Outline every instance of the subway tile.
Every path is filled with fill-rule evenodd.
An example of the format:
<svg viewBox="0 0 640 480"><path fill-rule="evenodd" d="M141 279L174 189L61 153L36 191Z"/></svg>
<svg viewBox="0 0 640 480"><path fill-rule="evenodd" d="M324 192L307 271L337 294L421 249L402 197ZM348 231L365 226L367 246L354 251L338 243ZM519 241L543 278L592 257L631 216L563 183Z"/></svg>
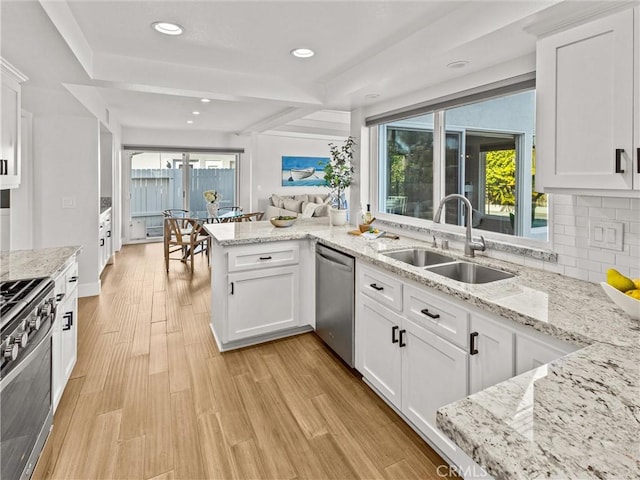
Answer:
<svg viewBox="0 0 640 480"><path fill-rule="evenodd" d="M558 258L558 264L562 265L564 267L576 267L577 263L577 258L566 255L559 255Z"/></svg>
<svg viewBox="0 0 640 480"><path fill-rule="evenodd" d="M624 235L624 239L623 241L625 245L640 245L640 234L629 233Z"/></svg>
<svg viewBox="0 0 640 480"><path fill-rule="evenodd" d="M572 215L553 214L555 215L553 217L554 225L568 225L572 226L575 225L575 221L576 217Z"/></svg>
<svg viewBox="0 0 640 480"><path fill-rule="evenodd" d="M565 267L565 275L566 275L570 277L588 281L588 272L584 270L576 268L567 267L566 269Z"/></svg>
<svg viewBox="0 0 640 480"><path fill-rule="evenodd" d="M599 283L605 281L606 281L606 274L605 274L601 272L597 272L589 271L588 274L588 279L590 282Z"/></svg>
<svg viewBox="0 0 640 480"><path fill-rule="evenodd" d="M556 234L555 236L554 234L554 244L570 246L574 246L576 245L576 241L575 237L560 234Z"/></svg>
<svg viewBox="0 0 640 480"><path fill-rule="evenodd" d="M579 216L581 217L576 217L575 221L575 225L579 227L588 227L589 222L589 218L585 216Z"/></svg>
<svg viewBox="0 0 640 480"><path fill-rule="evenodd" d="M618 266L624 266L635 269L640 268L640 260L638 257L634 257L625 255L616 254L615 265Z"/></svg>
<svg viewBox="0 0 640 480"><path fill-rule="evenodd" d="M557 263L545 262L543 264L543 270L551 272L560 274L564 274L565 270L565 266Z"/></svg>
<svg viewBox="0 0 640 480"><path fill-rule="evenodd" d="M589 209L588 216L593 219L593 218L606 219L612 220L616 218L616 210L612 208L600 208L590 207Z"/></svg>
<svg viewBox="0 0 640 480"><path fill-rule="evenodd" d="M554 194L553 193L550 197L550 203L554 205L554 206L561 205L572 205L576 202L574 202L575 197L570 195Z"/></svg>
<svg viewBox="0 0 640 480"><path fill-rule="evenodd" d="M601 270L601 263L596 261L592 261L587 259L578 259L576 267L578 268L590 271L600 272Z"/></svg>
<svg viewBox="0 0 640 480"><path fill-rule="evenodd" d="M631 209L636 211L640 211L640 199L636 198L632 199L630 199L630 207Z"/></svg>
<svg viewBox="0 0 640 480"><path fill-rule="evenodd" d="M525 257L524 260L524 266L531 268L539 269L542 270L543 268L543 261L539 259L529 258L531 257Z"/></svg>
<svg viewBox="0 0 640 480"><path fill-rule="evenodd" d="M606 251L593 248L588 251L588 258L593 261L602 263L613 264L616 259L616 254L611 251Z"/></svg>
<svg viewBox="0 0 640 480"><path fill-rule="evenodd" d="M552 209L554 217L558 215L567 215L574 216L576 215L575 210L575 209L580 207L575 207L572 205L557 205Z"/></svg>
<svg viewBox="0 0 640 480"><path fill-rule="evenodd" d="M631 221L633 222L629 222L629 229L626 231L633 234L640 234L640 222L635 222Z"/></svg>
<svg viewBox="0 0 640 480"><path fill-rule="evenodd" d="M622 198L604 197L602 200L602 208L630 209L630 199L626 198Z"/></svg>
<svg viewBox="0 0 640 480"><path fill-rule="evenodd" d="M582 196L578 196L577 199L576 203L578 206L593 207L601 207L602 205L602 197Z"/></svg>
<svg viewBox="0 0 640 480"><path fill-rule="evenodd" d="M632 222L636 222L640 221L640 211L636 210L628 209L616 209L616 220L626 220Z"/></svg>

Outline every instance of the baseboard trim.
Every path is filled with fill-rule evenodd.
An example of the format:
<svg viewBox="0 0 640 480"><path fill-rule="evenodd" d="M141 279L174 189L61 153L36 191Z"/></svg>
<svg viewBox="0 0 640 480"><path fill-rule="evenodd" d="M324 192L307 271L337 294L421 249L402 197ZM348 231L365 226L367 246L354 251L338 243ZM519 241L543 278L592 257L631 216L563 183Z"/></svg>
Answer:
<svg viewBox="0 0 640 480"><path fill-rule="evenodd" d="M225 344L220 343L211 324L209 324L217 346L220 352L223 352L245 347L283 338L309 332L315 330L310 325L306 325L292 328L248 338L224 343Z"/></svg>
<svg viewBox="0 0 640 480"><path fill-rule="evenodd" d="M99 295L101 287L100 285L100 281L89 283L82 283L78 285L78 297L86 297Z"/></svg>

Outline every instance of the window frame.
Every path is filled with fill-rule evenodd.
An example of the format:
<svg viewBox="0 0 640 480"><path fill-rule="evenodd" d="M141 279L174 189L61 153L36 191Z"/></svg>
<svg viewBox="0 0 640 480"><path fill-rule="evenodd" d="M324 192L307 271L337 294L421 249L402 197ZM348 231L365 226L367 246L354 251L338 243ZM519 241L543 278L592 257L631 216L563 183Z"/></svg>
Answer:
<svg viewBox="0 0 640 480"><path fill-rule="evenodd" d="M381 192L385 189L386 170L381 168L381 151L386 157L386 125L402 119L397 111L381 114L365 121L369 138L369 200L373 214L377 219L405 226L430 230L435 226L434 221L405 215L391 214L381 209ZM535 91L535 83L522 82L519 89L517 83L500 92L488 89L485 94L475 95L472 101L466 101L469 97L463 93L459 94L460 104L456 103L455 96L448 97L446 104L439 102L433 102L433 110L423 106L419 109L410 107L406 109L406 118L432 113L434 118L433 163L433 210L435 211L444 195L445 189L445 180L443 175L445 160L445 135L449 132L445 131L445 111L449 109L528 91ZM541 248L548 248L552 246L553 231L551 219L553 218L553 203L548 193L548 221L546 227L525 227L525 215L516 215L517 226L514 225L514 231L519 231L521 235L530 234L536 230L547 230L547 238L543 239L512 235L485 230L474 229L474 234L481 234L487 238L502 243ZM531 163L524 167L516 162L516 208L525 208L530 211L532 201L531 194L527 195L525 191L534 192L531 171L533 164L533 157ZM516 148L520 151L529 147L534 149L536 133L534 129L532 144L528 147L521 131L504 131L505 134L513 134L518 136ZM463 235L466 227L449 223L439 223L435 229ZM461 134L463 146L465 131L454 128L451 132ZM381 126L385 126L384 135L381 134Z"/></svg>

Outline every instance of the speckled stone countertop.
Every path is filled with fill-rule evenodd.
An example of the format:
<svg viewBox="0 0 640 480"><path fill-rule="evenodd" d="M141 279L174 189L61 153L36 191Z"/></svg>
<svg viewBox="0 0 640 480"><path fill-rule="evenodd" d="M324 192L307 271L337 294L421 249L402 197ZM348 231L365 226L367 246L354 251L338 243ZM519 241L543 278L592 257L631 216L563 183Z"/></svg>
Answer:
<svg viewBox="0 0 640 480"><path fill-rule="evenodd" d="M584 348L553 362L484 390L440 409L437 418L438 427L451 438L472 458L496 478L640 478L640 321L631 318L609 301L599 285L478 255L473 261L515 273L516 277L482 285L464 284L389 258L381 253L409 247L431 248L428 243L410 238L369 240L346 233L354 227L331 227L326 223L299 220L290 228L275 228L268 222L207 225L207 229L219 245L227 246L288 240L310 239L340 250L405 278L459 298L480 308ZM463 259L461 252L447 251L455 259Z"/></svg>
<svg viewBox="0 0 640 480"><path fill-rule="evenodd" d="M0 253L0 280L14 280L27 278L46 277L54 277L59 270L65 265L69 258L78 254L83 249L78 246L69 246L65 247L58 247L30 250L22 250Z"/></svg>

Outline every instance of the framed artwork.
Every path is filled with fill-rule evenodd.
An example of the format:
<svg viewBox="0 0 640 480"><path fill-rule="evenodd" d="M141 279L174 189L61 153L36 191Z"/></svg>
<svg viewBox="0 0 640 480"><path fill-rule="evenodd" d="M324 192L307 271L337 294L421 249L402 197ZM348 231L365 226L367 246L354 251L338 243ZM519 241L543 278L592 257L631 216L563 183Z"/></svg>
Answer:
<svg viewBox="0 0 640 480"><path fill-rule="evenodd" d="M329 161L329 157L284 156L282 156L282 186L325 186L327 185L324 179L324 167Z"/></svg>

